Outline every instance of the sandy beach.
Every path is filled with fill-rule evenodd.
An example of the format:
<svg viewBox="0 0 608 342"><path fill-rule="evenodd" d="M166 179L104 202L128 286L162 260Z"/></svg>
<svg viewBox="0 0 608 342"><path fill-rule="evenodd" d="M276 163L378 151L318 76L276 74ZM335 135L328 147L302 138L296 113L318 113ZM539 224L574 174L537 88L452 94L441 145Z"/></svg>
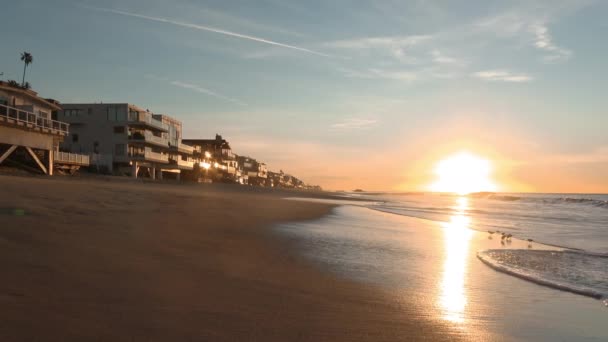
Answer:
<svg viewBox="0 0 608 342"><path fill-rule="evenodd" d="M387 341L425 339L454 340L459 336L449 332L448 326L427 319L405 300L395 301L388 293L320 271L293 252L291 243L271 232L276 223L315 219L329 213L332 205L282 200L287 194L240 187L142 183L111 179L48 178L0 176L0 266L4 272L0 286L0 341L238 341L242 340L265 341Z"/></svg>

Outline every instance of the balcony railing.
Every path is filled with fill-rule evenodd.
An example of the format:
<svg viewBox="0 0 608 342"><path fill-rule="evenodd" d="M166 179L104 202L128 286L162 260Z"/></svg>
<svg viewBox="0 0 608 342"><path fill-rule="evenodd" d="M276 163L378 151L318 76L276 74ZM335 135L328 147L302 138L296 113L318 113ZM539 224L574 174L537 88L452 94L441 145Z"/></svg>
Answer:
<svg viewBox="0 0 608 342"><path fill-rule="evenodd" d="M156 136L150 132L147 131L143 133L137 132L135 133L130 136L130 140L143 141L164 147L168 147L168 139L162 137Z"/></svg>
<svg viewBox="0 0 608 342"><path fill-rule="evenodd" d="M187 154L192 155L194 152L194 147L189 145L184 144L180 142L178 142L178 144L172 147L178 151L178 152Z"/></svg>
<svg viewBox="0 0 608 342"><path fill-rule="evenodd" d="M64 152L56 152L56 150L53 154L54 160L56 163L60 163L76 165L87 166L90 164L90 159L88 155L77 154Z"/></svg>
<svg viewBox="0 0 608 342"><path fill-rule="evenodd" d="M177 161L177 165L182 168L194 169L194 162L192 161L186 161L179 159Z"/></svg>
<svg viewBox="0 0 608 342"><path fill-rule="evenodd" d="M164 131L168 131L169 128L167 124L153 118L150 113L144 112L138 112L130 111L128 117L128 121L134 123L146 124L151 127Z"/></svg>
<svg viewBox="0 0 608 342"><path fill-rule="evenodd" d="M0 105L0 120L4 121L7 123L29 128L42 129L49 130L52 134L68 135L69 129L69 124L67 123L44 118L35 113L4 105Z"/></svg>
<svg viewBox="0 0 608 342"><path fill-rule="evenodd" d="M130 152L129 157L136 159L143 159L143 160L156 162L167 163L169 162L169 158L168 155L156 152L145 150L147 151L141 152L137 152L131 153Z"/></svg>

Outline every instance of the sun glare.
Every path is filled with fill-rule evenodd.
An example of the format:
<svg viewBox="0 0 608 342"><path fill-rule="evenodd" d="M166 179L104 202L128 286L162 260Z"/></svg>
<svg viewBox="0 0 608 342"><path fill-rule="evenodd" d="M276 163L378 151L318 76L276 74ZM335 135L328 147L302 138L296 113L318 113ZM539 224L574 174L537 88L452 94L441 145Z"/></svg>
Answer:
<svg viewBox="0 0 608 342"><path fill-rule="evenodd" d="M461 152L450 156L440 161L435 167L434 172L437 177L436 181L430 186L430 190L436 192L443 192L456 193L462 195L475 192L488 191L496 191L497 187L490 178L492 169L490 161L468 152Z"/></svg>

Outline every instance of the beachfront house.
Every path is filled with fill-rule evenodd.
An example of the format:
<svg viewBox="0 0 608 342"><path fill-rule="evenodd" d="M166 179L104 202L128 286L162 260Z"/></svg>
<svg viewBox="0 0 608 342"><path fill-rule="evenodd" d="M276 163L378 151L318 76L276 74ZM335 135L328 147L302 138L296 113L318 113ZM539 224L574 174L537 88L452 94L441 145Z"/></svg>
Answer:
<svg viewBox="0 0 608 342"><path fill-rule="evenodd" d="M62 109L60 104L55 100L42 98L34 91L20 86L14 82L0 82L0 164L20 167L29 170L39 170L46 175L53 175L55 169L73 172L81 166L85 166L89 164L88 156L77 154L63 153L59 151L60 143L69 135L69 123L58 121L56 115Z"/></svg>
<svg viewBox="0 0 608 342"><path fill-rule="evenodd" d="M127 103L74 103L63 105L63 110L59 111L58 116L60 120L70 123L71 127L70 135L60 146L70 152L85 153L91 155L91 163L101 170L109 173L134 177L148 177L152 179L161 179L167 177L179 180L182 171L192 170L194 166L193 152L194 148L182 142L182 125L180 121L165 114L155 114L146 109Z"/></svg>
<svg viewBox="0 0 608 342"><path fill-rule="evenodd" d="M238 163L242 168L242 173L248 177L248 185L266 186L266 181L268 176L268 172L266 164L258 161L255 159L245 156L237 156Z"/></svg>
<svg viewBox="0 0 608 342"><path fill-rule="evenodd" d="M201 178L211 181L218 182L239 183L238 166L236 156L232 151L229 142L217 133L215 139L183 139L184 143L188 144L194 147L195 151L194 156L195 160L199 163L199 166L197 174L190 178L195 178L195 180Z"/></svg>

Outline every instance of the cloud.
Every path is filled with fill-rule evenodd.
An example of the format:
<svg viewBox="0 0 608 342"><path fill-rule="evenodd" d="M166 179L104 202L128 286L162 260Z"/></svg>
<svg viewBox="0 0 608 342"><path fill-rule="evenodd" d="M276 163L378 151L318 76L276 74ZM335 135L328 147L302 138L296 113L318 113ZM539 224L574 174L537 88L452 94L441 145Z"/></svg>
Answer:
<svg viewBox="0 0 608 342"><path fill-rule="evenodd" d="M324 57L333 57L324 53L293 45L278 42L263 38L229 31L217 28L168 19L166 18L149 16L140 14L105 8L89 7L85 7L92 10L105 12L148 20L188 28L209 32L215 33L240 39L252 41L265 44L298 51Z"/></svg>
<svg viewBox="0 0 608 342"><path fill-rule="evenodd" d="M419 75L415 72L409 71L391 70L387 70L372 68L366 70L360 71L355 70L346 68L340 68L339 71L341 71L345 76L353 78L372 79L386 79L411 82L419 79Z"/></svg>
<svg viewBox="0 0 608 342"><path fill-rule="evenodd" d="M358 130L370 128L376 125L379 121L372 119L350 118L343 121L333 124L329 127L333 130Z"/></svg>
<svg viewBox="0 0 608 342"><path fill-rule="evenodd" d="M237 27L249 30L270 32L283 35L298 37L306 37L307 35L297 32L278 27L273 26L240 17L234 16L230 14L207 7L197 6L193 8L197 11L197 16L202 20L218 23L220 23L225 26L228 22L230 27Z"/></svg>
<svg viewBox="0 0 608 342"><path fill-rule="evenodd" d="M438 64L454 66L464 66L467 64L466 63L453 57L448 56L442 53L438 50L433 50L432 52L431 50L431 55L434 62Z"/></svg>
<svg viewBox="0 0 608 342"><path fill-rule="evenodd" d="M543 17L532 16L526 13L512 11L504 14L482 19L473 25L479 31L488 31L501 38L519 38L526 44L530 44L537 49L549 53L543 57L543 61L548 62L555 62L568 60L574 54L571 50L561 47L555 44L548 26L548 22L555 20L553 13L548 13Z"/></svg>
<svg viewBox="0 0 608 342"><path fill-rule="evenodd" d="M247 104L239 100L222 95L210 90L200 86L193 84L180 81L171 81L170 84L174 86L195 91L204 94L211 96L230 102L240 105L244 106Z"/></svg>
<svg viewBox="0 0 608 342"><path fill-rule="evenodd" d="M485 71L479 71L472 74L473 77L486 81L493 81L512 82L516 83L529 82L533 80L533 78L526 74L515 74L508 71L502 70L487 70Z"/></svg>
<svg viewBox="0 0 608 342"><path fill-rule="evenodd" d="M430 35L414 35L412 36L372 37L360 38L345 40L340 40L324 43L323 45L331 48L352 49L372 49L382 47L403 47L415 45L432 38Z"/></svg>
<svg viewBox="0 0 608 342"><path fill-rule="evenodd" d="M545 56L543 59L547 62L553 62L565 60L569 59L572 55L572 51L555 45L548 29L546 25L542 24L535 24L530 26L530 30L535 36L535 44L536 48L549 52L550 54Z"/></svg>
<svg viewBox="0 0 608 342"><path fill-rule="evenodd" d="M154 80L165 82L173 86L194 91L200 93L208 95L229 102L243 106L246 106L247 104L237 99L232 98L218 93L198 85L176 80L170 80L166 78L151 74L147 74L143 77Z"/></svg>

